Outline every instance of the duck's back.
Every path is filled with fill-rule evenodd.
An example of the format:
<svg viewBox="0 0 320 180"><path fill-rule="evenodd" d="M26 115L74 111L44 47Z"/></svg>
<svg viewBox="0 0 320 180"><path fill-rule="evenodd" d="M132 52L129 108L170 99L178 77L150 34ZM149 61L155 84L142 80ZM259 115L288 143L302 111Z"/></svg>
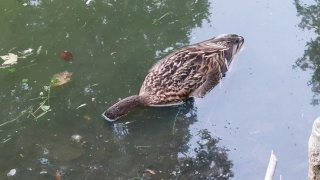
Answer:
<svg viewBox="0 0 320 180"><path fill-rule="evenodd" d="M142 85L139 96L147 96L149 100L149 105L170 105L180 103L182 102L190 96L200 88L206 91L208 91L218 83L227 69L227 65L225 61L224 51L229 49L224 46L217 44L213 44L213 43L205 45L207 41L181 49L170 54L158 62L151 68ZM212 82L209 87L202 87L208 79L209 77ZM205 94L207 92L201 92L201 94Z"/></svg>

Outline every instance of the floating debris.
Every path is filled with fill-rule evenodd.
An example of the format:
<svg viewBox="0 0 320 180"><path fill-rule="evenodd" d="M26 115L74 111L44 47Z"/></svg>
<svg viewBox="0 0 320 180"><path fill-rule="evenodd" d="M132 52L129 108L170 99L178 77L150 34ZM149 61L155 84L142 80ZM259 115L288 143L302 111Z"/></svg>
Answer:
<svg viewBox="0 0 320 180"><path fill-rule="evenodd" d="M45 170L43 170L39 173L42 174L47 174L47 171Z"/></svg>
<svg viewBox="0 0 320 180"><path fill-rule="evenodd" d="M7 173L7 177L14 176L16 173L16 169L12 169Z"/></svg>
<svg viewBox="0 0 320 180"><path fill-rule="evenodd" d="M82 107L86 106L86 104L82 104L75 109L78 109Z"/></svg>
<svg viewBox="0 0 320 180"><path fill-rule="evenodd" d="M70 61L73 60L73 56L71 52L67 51L63 51L59 53L60 58L61 58L66 61Z"/></svg>
<svg viewBox="0 0 320 180"><path fill-rule="evenodd" d="M39 46L37 50L37 54L40 54L42 47L43 46Z"/></svg>
<svg viewBox="0 0 320 180"><path fill-rule="evenodd" d="M78 134L74 134L76 135L72 135L71 138L73 140L77 142L78 143L84 138Z"/></svg>
<svg viewBox="0 0 320 180"><path fill-rule="evenodd" d="M56 75L53 75L54 82L52 82L52 86L58 86L68 83L71 79L72 73L67 71L63 71L65 72L54 74Z"/></svg>
<svg viewBox="0 0 320 180"><path fill-rule="evenodd" d="M94 0L87 0L86 3L86 5L89 5L91 2L92 1Z"/></svg>
<svg viewBox="0 0 320 180"><path fill-rule="evenodd" d="M27 50L19 51L17 52L23 55L29 54L32 53L33 49L29 48Z"/></svg>
<svg viewBox="0 0 320 180"><path fill-rule="evenodd" d="M156 174L155 171L148 169L146 169L142 172L146 172L151 174L154 175Z"/></svg>

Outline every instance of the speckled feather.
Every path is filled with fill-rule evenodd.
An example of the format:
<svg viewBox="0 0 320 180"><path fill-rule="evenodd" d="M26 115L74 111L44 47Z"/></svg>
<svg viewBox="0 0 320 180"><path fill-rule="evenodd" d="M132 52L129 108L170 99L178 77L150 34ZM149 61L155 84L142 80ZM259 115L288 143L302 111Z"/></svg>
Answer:
<svg viewBox="0 0 320 180"><path fill-rule="evenodd" d="M139 95L140 96L148 97L148 105L158 105L173 104L181 102L188 98L189 96L202 97L216 85L219 83L222 77L227 70L228 65L231 63L232 57L226 60L225 51L229 49L221 41L217 42L215 38L190 46L183 48L168 55L153 66L149 71L141 88Z"/></svg>

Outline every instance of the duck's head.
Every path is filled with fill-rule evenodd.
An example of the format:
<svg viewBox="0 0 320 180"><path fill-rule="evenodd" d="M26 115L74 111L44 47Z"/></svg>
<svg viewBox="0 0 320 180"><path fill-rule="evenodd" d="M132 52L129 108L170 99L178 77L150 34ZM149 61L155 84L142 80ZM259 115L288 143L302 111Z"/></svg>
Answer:
<svg viewBox="0 0 320 180"><path fill-rule="evenodd" d="M234 34L223 34L218 36L214 38L213 38L211 42L214 43L220 44L229 48L225 52L225 56L229 63L231 62L231 61L237 53L241 50L242 46L244 43L244 38L241 36Z"/></svg>
<svg viewBox="0 0 320 180"><path fill-rule="evenodd" d="M106 119L107 121L111 122L115 121L129 113L134 107L145 104L144 103L144 97L141 97L137 95L133 95L121 100L117 103L112 106L103 112L102 117Z"/></svg>

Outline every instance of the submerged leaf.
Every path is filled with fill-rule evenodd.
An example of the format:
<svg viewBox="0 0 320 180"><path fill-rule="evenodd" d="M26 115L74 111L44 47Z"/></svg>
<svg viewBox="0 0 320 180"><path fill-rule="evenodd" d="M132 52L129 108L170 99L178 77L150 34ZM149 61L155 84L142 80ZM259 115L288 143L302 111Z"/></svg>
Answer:
<svg viewBox="0 0 320 180"><path fill-rule="evenodd" d="M16 69L14 68L9 68L8 71L12 73L15 72Z"/></svg>
<svg viewBox="0 0 320 180"><path fill-rule="evenodd" d="M22 82L28 82L28 79L24 78L23 80L22 78Z"/></svg>
<svg viewBox="0 0 320 180"><path fill-rule="evenodd" d="M56 180L61 180L61 175L59 170L57 170L55 176Z"/></svg>
<svg viewBox="0 0 320 180"><path fill-rule="evenodd" d="M71 79L72 73L68 72L69 71L65 71L61 73L59 73L54 75L53 78L57 79L56 80L55 82L52 82L52 86L58 86L68 83Z"/></svg>
<svg viewBox="0 0 320 180"><path fill-rule="evenodd" d="M69 61L73 60L73 56L71 52L67 51L63 51L59 53L60 58L64 59L65 61Z"/></svg>

